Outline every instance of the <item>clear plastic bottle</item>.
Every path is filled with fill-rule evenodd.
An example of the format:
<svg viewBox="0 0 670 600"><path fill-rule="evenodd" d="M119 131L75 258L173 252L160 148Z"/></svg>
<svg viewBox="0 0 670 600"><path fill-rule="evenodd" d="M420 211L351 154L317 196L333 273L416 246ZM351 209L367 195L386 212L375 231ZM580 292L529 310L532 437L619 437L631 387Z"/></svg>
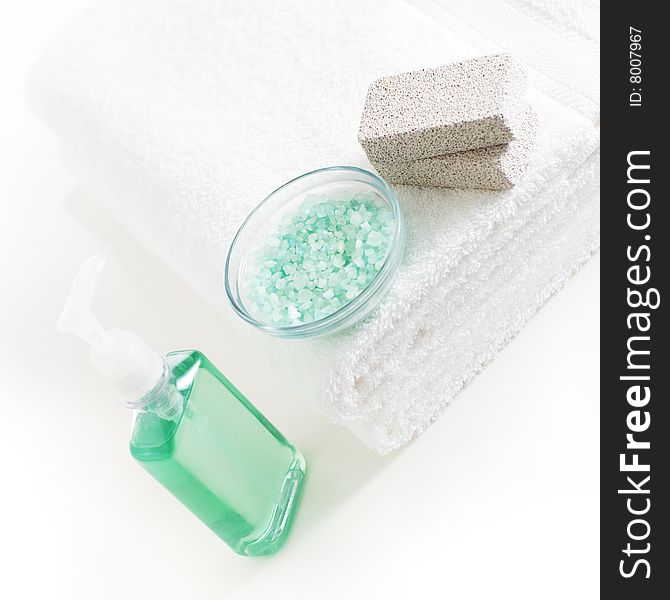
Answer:
<svg viewBox="0 0 670 600"><path fill-rule="evenodd" d="M83 264L77 275L58 326L61 331L71 332L90 343L92 363L109 382L114 385L134 414L129 450L135 460L235 551L242 555L256 556L274 553L281 547L289 531L304 480L305 464L303 457L282 435L216 368L201 352L191 350L172 352L163 358L134 333L116 330L104 330L90 310L98 279L105 263L100 257L94 256Z"/></svg>

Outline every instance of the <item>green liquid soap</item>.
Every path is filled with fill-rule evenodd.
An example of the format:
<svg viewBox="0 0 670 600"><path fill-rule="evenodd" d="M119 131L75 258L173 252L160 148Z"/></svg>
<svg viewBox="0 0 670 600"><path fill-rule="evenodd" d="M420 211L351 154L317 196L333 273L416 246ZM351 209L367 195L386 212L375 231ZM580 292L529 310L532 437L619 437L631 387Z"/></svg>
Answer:
<svg viewBox="0 0 670 600"><path fill-rule="evenodd" d="M303 457L284 437L216 368L204 355L195 351L182 351L166 355L166 381L162 383L144 408L136 411L129 450L137 462L237 553L252 556L266 555L276 552L284 542L291 526L304 477L305 465ZM160 415L176 405L175 415Z"/></svg>
<svg viewBox="0 0 670 600"><path fill-rule="evenodd" d="M237 553L250 557L275 553L285 541L294 517L304 479L305 463L303 457L283 436L216 368L204 355L196 351L178 351L163 357L134 332L115 329L105 329L91 310L98 280L106 263L97 254L85 261L78 271L57 326L61 332L73 334L90 345L89 357L94 367L107 383L114 387L126 406L135 411L129 450L137 462Z"/></svg>

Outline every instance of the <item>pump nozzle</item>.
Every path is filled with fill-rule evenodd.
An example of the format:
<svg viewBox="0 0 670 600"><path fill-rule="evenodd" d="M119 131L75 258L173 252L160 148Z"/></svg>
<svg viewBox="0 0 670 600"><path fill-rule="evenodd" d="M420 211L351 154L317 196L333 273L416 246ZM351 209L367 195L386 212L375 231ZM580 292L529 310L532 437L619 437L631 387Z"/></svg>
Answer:
<svg viewBox="0 0 670 600"><path fill-rule="evenodd" d="M57 329L63 333L72 333L84 341L92 345L98 336L105 334L102 326L97 318L92 314L91 309L100 276L105 267L105 261L101 255L92 255L80 267L76 275L57 325Z"/></svg>
<svg viewBox="0 0 670 600"><path fill-rule="evenodd" d="M166 377L167 367L161 355L153 350L135 333L119 330L105 330L92 312L92 305L100 276L105 266L105 260L97 254L87 259L78 270L61 315L57 323L58 330L64 333L72 333L90 345L90 360L102 376L115 386L130 408L142 406L142 398Z"/></svg>

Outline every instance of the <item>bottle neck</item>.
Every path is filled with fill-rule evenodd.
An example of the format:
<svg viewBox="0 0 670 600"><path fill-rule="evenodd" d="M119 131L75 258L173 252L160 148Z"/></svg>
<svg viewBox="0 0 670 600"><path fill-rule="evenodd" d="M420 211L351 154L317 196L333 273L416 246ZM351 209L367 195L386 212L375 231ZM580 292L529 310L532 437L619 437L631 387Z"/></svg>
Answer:
<svg viewBox="0 0 670 600"><path fill-rule="evenodd" d="M139 399L126 401L126 405L131 409L140 410L153 413L163 419L171 421L178 422L182 414L184 403L184 398L177 388L174 376L167 362L163 359L163 371L159 380L152 389Z"/></svg>

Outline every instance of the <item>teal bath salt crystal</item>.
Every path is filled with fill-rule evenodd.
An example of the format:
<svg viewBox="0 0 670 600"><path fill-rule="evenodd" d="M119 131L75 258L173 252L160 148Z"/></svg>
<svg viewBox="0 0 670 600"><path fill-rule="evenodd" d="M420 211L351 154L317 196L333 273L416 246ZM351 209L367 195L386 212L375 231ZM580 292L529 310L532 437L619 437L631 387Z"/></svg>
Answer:
<svg viewBox="0 0 670 600"><path fill-rule="evenodd" d="M371 191L361 193L309 194L297 210L284 216L263 247L253 256L246 273L246 284L251 308L264 321L280 327L312 322L327 317L352 301L363 292L384 265L393 241L395 227L393 211L381 197Z"/></svg>

